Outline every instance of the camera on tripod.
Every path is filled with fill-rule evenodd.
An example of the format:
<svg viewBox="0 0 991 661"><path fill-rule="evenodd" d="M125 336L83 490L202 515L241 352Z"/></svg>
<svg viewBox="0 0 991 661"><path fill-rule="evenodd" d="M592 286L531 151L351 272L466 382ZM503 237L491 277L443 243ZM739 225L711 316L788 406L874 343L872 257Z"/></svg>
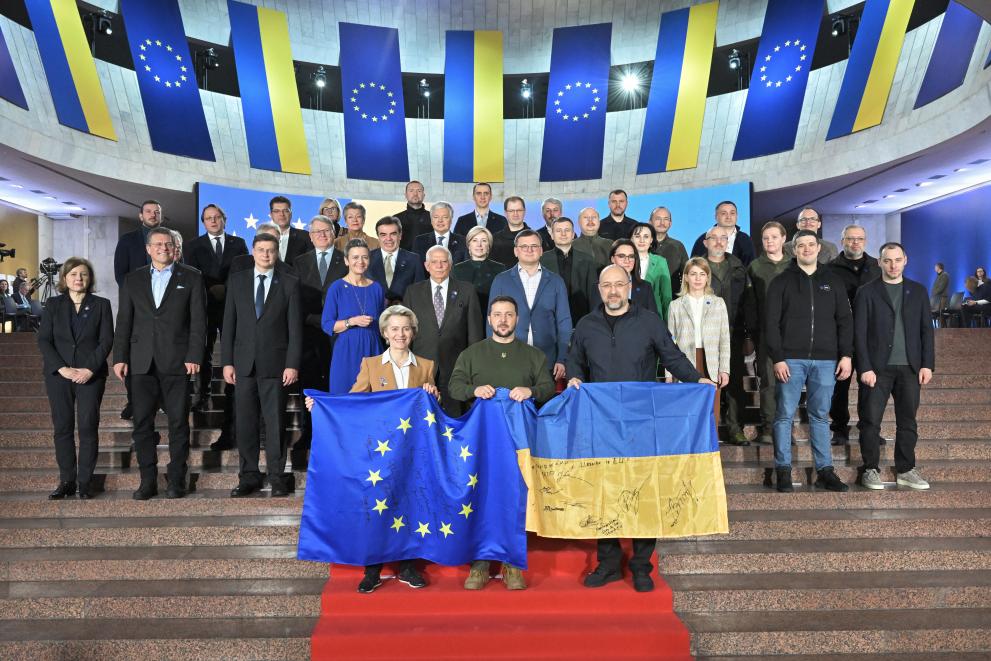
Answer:
<svg viewBox="0 0 991 661"><path fill-rule="evenodd" d="M5 249L7 244L3 243L0 243L0 262L1 262L8 257L13 259L15 256L16 249Z"/></svg>
<svg viewBox="0 0 991 661"><path fill-rule="evenodd" d="M59 272L63 264L57 262L54 258L50 257L40 262L39 267L40 275L31 281L31 290L33 291L41 289L40 300L47 300L54 292L55 288L55 284L58 278Z"/></svg>

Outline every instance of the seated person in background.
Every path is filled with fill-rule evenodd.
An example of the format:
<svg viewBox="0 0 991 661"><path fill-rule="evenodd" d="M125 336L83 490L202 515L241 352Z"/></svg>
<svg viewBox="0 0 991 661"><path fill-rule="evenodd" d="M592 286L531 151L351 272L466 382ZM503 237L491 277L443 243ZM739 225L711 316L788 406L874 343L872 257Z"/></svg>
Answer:
<svg viewBox="0 0 991 661"><path fill-rule="evenodd" d="M987 317L991 312L991 282L985 280L983 284L980 284L980 280L976 276L967 278L965 285L971 296L964 301L961 307L961 311L964 327L971 327L975 318L983 313ZM978 269L979 272L984 269Z"/></svg>
<svg viewBox="0 0 991 661"><path fill-rule="evenodd" d="M988 280L986 271L984 267L979 266L975 270L974 276L977 281L977 285L980 286L986 284Z"/></svg>
<svg viewBox="0 0 991 661"><path fill-rule="evenodd" d="M11 296L17 311L15 321L15 330L20 331L30 331L38 328L38 320L31 317L30 283L22 280L19 285L18 290Z"/></svg>

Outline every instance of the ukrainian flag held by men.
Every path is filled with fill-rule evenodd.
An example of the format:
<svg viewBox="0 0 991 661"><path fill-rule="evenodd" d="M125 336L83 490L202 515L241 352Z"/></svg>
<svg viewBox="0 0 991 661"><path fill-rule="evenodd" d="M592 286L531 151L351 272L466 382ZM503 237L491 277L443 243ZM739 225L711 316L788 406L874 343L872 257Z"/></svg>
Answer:
<svg viewBox="0 0 991 661"><path fill-rule="evenodd" d="M719 0L662 14L637 174L644 174L690 168L695 168L697 164L715 34Z"/></svg>
<svg viewBox="0 0 991 661"><path fill-rule="evenodd" d="M446 31L444 109L444 180L453 182L504 181L503 67L503 44L502 33L497 31Z"/></svg>
<svg viewBox="0 0 991 661"><path fill-rule="evenodd" d="M254 168L310 175L311 171L296 84L286 15L280 11L229 0L228 5L235 59L244 117L250 164Z"/></svg>
<svg viewBox="0 0 991 661"><path fill-rule="evenodd" d="M941 97L960 86L963 82L970 64L981 27L984 22L982 18L955 0L951 0L944 15L940 29L914 108L919 108Z"/></svg>
<svg viewBox="0 0 991 661"><path fill-rule="evenodd" d="M25 0L58 119L61 124L90 134L113 140L117 139L93 58L86 37L75 0Z"/></svg>

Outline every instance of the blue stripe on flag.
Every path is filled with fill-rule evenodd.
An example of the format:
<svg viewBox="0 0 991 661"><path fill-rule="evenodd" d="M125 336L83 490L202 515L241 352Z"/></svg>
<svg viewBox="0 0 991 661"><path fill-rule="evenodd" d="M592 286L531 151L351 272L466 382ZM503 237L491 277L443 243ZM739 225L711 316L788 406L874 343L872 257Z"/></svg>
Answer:
<svg viewBox="0 0 991 661"><path fill-rule="evenodd" d="M448 31L446 35L444 90L444 154L443 175L444 181L459 182L472 182L474 178L474 31Z"/></svg>
<svg viewBox="0 0 991 661"><path fill-rule="evenodd" d="M72 75L53 11L50 0L27 0L26 5L48 83L51 95L59 122L64 125L85 132L90 132Z"/></svg>
<svg viewBox="0 0 991 661"><path fill-rule="evenodd" d="M643 174L666 171L672 136L685 51L690 8L663 13L660 26L643 136L637 174Z"/></svg>

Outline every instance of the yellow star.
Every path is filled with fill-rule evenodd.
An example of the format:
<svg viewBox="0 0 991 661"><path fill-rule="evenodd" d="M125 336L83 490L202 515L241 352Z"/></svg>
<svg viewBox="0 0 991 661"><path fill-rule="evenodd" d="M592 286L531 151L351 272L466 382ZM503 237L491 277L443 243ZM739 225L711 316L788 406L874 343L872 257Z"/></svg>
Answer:
<svg viewBox="0 0 991 661"><path fill-rule="evenodd" d="M369 470L369 475L365 481L370 481L374 487L379 480L380 482L383 478L380 475L380 470L375 471Z"/></svg>
<svg viewBox="0 0 991 661"><path fill-rule="evenodd" d="M433 424L437 423L436 422L435 414L431 411L428 411L424 419L428 424L428 428Z"/></svg>
<svg viewBox="0 0 991 661"><path fill-rule="evenodd" d="M470 514L474 512L471 506L470 502L467 504L462 505L461 512L458 514L464 515L467 521Z"/></svg>
<svg viewBox="0 0 991 661"><path fill-rule="evenodd" d="M376 499L376 505L372 509L377 512L381 515L384 510L388 509L388 506L386 504L387 499L381 499L383 500Z"/></svg>
<svg viewBox="0 0 991 661"><path fill-rule="evenodd" d="M162 42L160 40L156 40L155 43L155 45L160 46L162 45Z"/></svg>
<svg viewBox="0 0 991 661"><path fill-rule="evenodd" d="M430 534L429 525L428 523L419 522L419 525L415 532L421 534L421 539L425 538L426 534Z"/></svg>
<svg viewBox="0 0 991 661"><path fill-rule="evenodd" d="M393 517L394 520L393 523L390 527L398 533L402 527L405 527L406 525L403 520L403 516L397 517L399 518Z"/></svg>
<svg viewBox="0 0 991 661"><path fill-rule="evenodd" d="M451 528L451 524L441 522L440 531L444 534L445 538L449 536L455 534Z"/></svg>
<svg viewBox="0 0 991 661"><path fill-rule="evenodd" d="M388 440L384 441L377 441L377 448L373 451L379 452L384 458L385 453L392 450L389 446L389 441Z"/></svg>
<svg viewBox="0 0 991 661"><path fill-rule="evenodd" d="M447 438L449 442L454 440L453 439L453 428L447 426L446 425L445 430L445 432L441 435Z"/></svg>
<svg viewBox="0 0 991 661"><path fill-rule="evenodd" d="M478 481L478 479L477 474L470 474L469 476L469 480L466 486L472 487L473 488L477 485Z"/></svg>
<svg viewBox="0 0 991 661"><path fill-rule="evenodd" d="M404 435L408 429L412 428L412 425L410 423L410 418L405 419L401 418L401 421L397 429L403 430Z"/></svg>
<svg viewBox="0 0 991 661"><path fill-rule="evenodd" d="M470 452L468 448L468 446L462 446L461 452L460 453L460 457L466 462L468 457L473 456Z"/></svg>

